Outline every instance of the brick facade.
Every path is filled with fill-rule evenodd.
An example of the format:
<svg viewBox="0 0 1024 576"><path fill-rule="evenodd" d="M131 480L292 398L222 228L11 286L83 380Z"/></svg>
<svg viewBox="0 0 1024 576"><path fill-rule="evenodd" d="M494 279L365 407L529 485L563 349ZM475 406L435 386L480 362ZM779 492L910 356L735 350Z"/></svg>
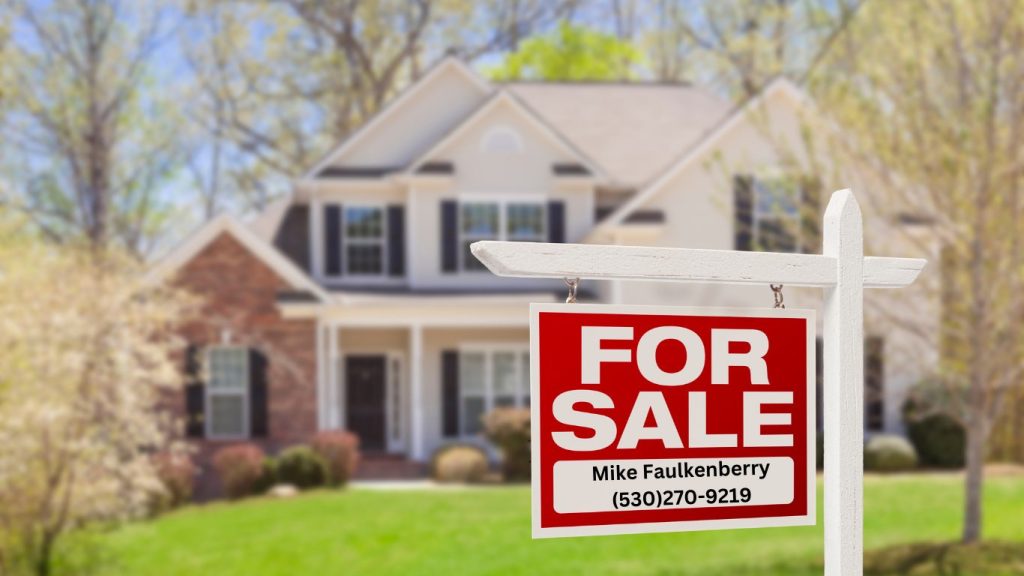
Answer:
<svg viewBox="0 0 1024 576"><path fill-rule="evenodd" d="M317 430L316 355L315 321L283 319L276 306L277 293L292 287L230 234L223 232L177 272L177 284L203 299L203 307L198 320L184 327L182 333L190 344L201 346L226 342L260 349L268 360L268 427L266 437L251 439L271 454L288 445L307 442ZM218 483L209 464L213 452L232 442L201 439L192 439L197 449L196 460L202 470L196 496L207 498L219 494ZM185 415L185 400L183 392L181 397L173 402L180 414Z"/></svg>

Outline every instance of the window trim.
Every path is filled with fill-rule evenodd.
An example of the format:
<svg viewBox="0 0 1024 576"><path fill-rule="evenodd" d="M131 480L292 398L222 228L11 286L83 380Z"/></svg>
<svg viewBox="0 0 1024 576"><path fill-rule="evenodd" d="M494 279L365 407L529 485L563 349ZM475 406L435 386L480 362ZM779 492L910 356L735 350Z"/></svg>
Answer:
<svg viewBox="0 0 1024 576"><path fill-rule="evenodd" d="M250 388L251 376L251 360L248 347L234 345L210 345L204 351L204 358L206 370L209 377L207 383L204 387L204 433L206 439L227 441L248 439L252 437L251 422L251 392ZM217 390L211 385L212 375L212 352L220 350L235 350L242 351L245 359L245 369L242 390L226 392L222 390ZM238 434L215 434L212 429L213 413L211 400L213 396L222 396L233 397L238 395L242 396L242 432Z"/></svg>
<svg viewBox="0 0 1024 576"><path fill-rule="evenodd" d="M467 354L484 354L484 414L491 412L495 409L494 401L495 397L493 367L495 354L504 353L512 353L516 356L515 366L516 374L520 387L515 393L513 407L518 408L529 407L529 404L524 404L524 398L531 395L531 386L529 370L530 363L522 361L522 356L529 358L530 348L528 343L466 343L458 346L459 370L460 383L459 390L459 411L458 433L455 438L467 441L482 438L483 431L477 434L466 433L466 412L464 408L465 388L461 381L462 371L462 363ZM521 373L525 365L527 374ZM477 396L477 394L472 394L468 396Z"/></svg>
<svg viewBox="0 0 1024 576"><path fill-rule="evenodd" d="M340 202L341 210L341 223L342 274L335 276L328 276L328 278L359 278L378 279L387 276L389 264L389 238L387 205L379 202L366 202L352 203ZM363 238L353 238L348 235L347 226L347 213L348 209L368 209L379 210L381 214L381 234L378 240ZM350 268L351 262L348 252L348 248L353 245L381 246L381 271L378 273L352 272Z"/></svg>
<svg viewBox="0 0 1024 576"><path fill-rule="evenodd" d="M457 252L456 269L459 274L491 274L485 267L478 269L467 269L465 265L466 257L464 246L467 240L486 240L509 241L508 222L508 207L513 204L536 205L541 209L541 230L538 242L543 242L547 240L549 233L548 215L550 198L540 194L494 196L482 195L462 195L457 200L456 228L457 244ZM465 234L463 228L463 207L468 204L492 204L498 206L498 227L496 236L485 238L481 236ZM532 240L514 240L528 242Z"/></svg>
<svg viewBox="0 0 1024 576"><path fill-rule="evenodd" d="M796 207L796 213L791 216L783 214L776 214L762 215L760 208L760 195L764 184L789 178L786 174L771 174L751 175L751 237L753 248L759 251L764 251L763 243L761 239L761 219L782 219L793 220L786 225L793 235L794 245L792 253L800 253L802 244L802 188L798 182L793 190L794 196L793 201Z"/></svg>

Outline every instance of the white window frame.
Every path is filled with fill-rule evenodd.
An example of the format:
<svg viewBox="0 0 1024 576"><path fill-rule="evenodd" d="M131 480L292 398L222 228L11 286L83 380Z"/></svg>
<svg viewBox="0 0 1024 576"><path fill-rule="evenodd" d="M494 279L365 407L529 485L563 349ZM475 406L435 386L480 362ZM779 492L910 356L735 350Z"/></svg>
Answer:
<svg viewBox="0 0 1024 576"><path fill-rule="evenodd" d="M388 240L387 217L387 205L381 203L371 202L348 203L340 202L335 204L341 207L341 276L329 276L330 279L352 278L363 279L374 279L385 278L388 274ZM349 238L348 233L348 209L360 209L381 210L381 235L380 240L376 240L364 238ZM358 246L381 246L381 273L352 272L348 267L352 261L348 256L348 247L353 245Z"/></svg>
<svg viewBox="0 0 1024 576"><path fill-rule="evenodd" d="M762 249L761 234L761 220L781 220L785 222L785 229L793 234L794 242L793 253L800 252L802 243L801 232L802 227L801 208L801 190L798 184L792 191L794 195L793 201L797 210L794 215L787 215L776 210L767 214L763 214L760 209L761 205L760 196L765 188L773 183L788 178L783 174L765 174L752 177L751 185L752 193L752 231L752 240L757 249Z"/></svg>
<svg viewBox="0 0 1024 576"><path fill-rule="evenodd" d="M516 378L520 387L515 393L513 407L519 408L528 407L524 402L524 398L530 395L529 368L528 356L530 349L529 344L503 343L472 343L459 346L459 364L458 368L461 379L463 357L467 354L483 354L484 360L484 415L495 409L495 392L493 368L495 354L506 353L514 354L516 358L515 364ZM460 382L459 391L459 408L458 437L467 440L478 438L483 434L470 434L466 432L466 412L464 408L464 397L469 396L474 396L478 394L466 395L464 386ZM527 362L523 362L523 355L527 356Z"/></svg>
<svg viewBox="0 0 1024 576"><path fill-rule="evenodd" d="M548 225L548 197L535 195L494 197L487 195L468 195L459 197L457 205L457 213L456 224L457 230L458 272L469 274L490 273L486 268L476 269L466 269L466 256L464 247L467 240L495 240L506 241L510 240L508 228L508 214L509 204L537 205L541 210L541 231L536 240L517 239L514 241L534 241L543 242L547 240L549 234ZM470 204L490 204L498 206L498 227L496 236L483 236L463 233L463 207Z"/></svg>
<svg viewBox="0 0 1024 576"><path fill-rule="evenodd" d="M204 391L204 417L205 437L214 440L239 440L251 438L251 403L250 392L251 370L251 360L247 347L224 345L213 345L206 348L205 352L206 372L208 376ZM226 391L222 389L215 389L212 385L212 360L214 351L235 350L242 351L245 358L245 369L243 377L243 385L240 391L236 390ZM212 428L213 412L211 399L216 396L227 397L242 396L242 432L238 434L215 434Z"/></svg>

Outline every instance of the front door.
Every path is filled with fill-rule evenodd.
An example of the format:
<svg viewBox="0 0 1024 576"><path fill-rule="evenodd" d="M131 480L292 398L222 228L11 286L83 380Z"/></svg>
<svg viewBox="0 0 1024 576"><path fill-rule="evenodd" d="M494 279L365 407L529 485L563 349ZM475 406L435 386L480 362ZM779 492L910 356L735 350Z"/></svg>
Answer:
<svg viewBox="0 0 1024 576"><path fill-rule="evenodd" d="M358 435L361 449L368 451L384 451L386 447L385 424L385 406L386 390L385 385L386 357L382 355L346 356L345 376L346 388L346 421L349 430Z"/></svg>

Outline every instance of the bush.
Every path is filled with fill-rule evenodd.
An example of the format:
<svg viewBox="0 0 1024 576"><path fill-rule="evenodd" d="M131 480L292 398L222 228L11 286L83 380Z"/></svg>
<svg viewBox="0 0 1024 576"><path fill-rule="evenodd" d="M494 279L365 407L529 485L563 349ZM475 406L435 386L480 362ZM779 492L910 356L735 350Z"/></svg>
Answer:
<svg viewBox="0 0 1024 576"><path fill-rule="evenodd" d="M484 418L484 428L486 437L501 449L503 474L506 481L529 480L531 475L530 455L530 410L525 408L499 408L487 414Z"/></svg>
<svg viewBox="0 0 1024 576"><path fill-rule="evenodd" d="M265 454L259 446L251 443L245 443L225 447L218 450L213 457L213 465L227 496L234 499L256 494L265 482Z"/></svg>
<svg viewBox="0 0 1024 576"><path fill-rule="evenodd" d="M354 475L360 458L358 437L350 432L340 431L327 431L319 433L312 439L311 446L314 452L321 457L326 464L327 470L327 484L336 487L344 486Z"/></svg>
<svg viewBox="0 0 1024 576"><path fill-rule="evenodd" d="M965 453L966 435L963 426L953 418L943 413L935 413L914 419L907 422L908 437L913 444L924 466L947 468L960 468L964 466L965 460Z"/></svg>
<svg viewBox="0 0 1024 576"><path fill-rule="evenodd" d="M864 469L881 472L892 472L910 470L917 466L918 458L913 446L906 440L900 436L888 435L880 435L870 438L864 450Z"/></svg>
<svg viewBox="0 0 1024 576"><path fill-rule="evenodd" d="M154 464L158 478L164 489L163 493L154 504L154 513L173 509L188 503L192 498L195 478L197 474L197 468L190 457L186 454L159 453L154 458Z"/></svg>
<svg viewBox="0 0 1024 576"><path fill-rule="evenodd" d="M291 447L280 453L276 461L276 477L278 482L293 485L300 489L305 489L322 486L326 483L328 472L327 463L310 446L300 445Z"/></svg>
<svg viewBox="0 0 1024 576"><path fill-rule="evenodd" d="M486 478L489 468L487 455L481 448L471 445L458 444L446 446L440 449L434 454L431 464L431 475L436 481L444 483L476 483L481 482Z"/></svg>

